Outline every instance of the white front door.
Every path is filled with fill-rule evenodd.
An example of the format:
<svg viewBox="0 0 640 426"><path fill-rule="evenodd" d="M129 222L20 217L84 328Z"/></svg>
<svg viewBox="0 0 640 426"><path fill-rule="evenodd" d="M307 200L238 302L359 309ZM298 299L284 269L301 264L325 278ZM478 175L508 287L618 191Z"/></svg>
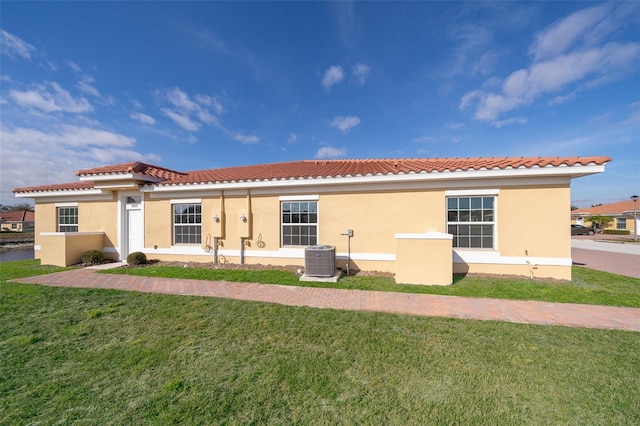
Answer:
<svg viewBox="0 0 640 426"><path fill-rule="evenodd" d="M127 243L128 241L127 250L127 254L138 251L142 251L144 247L143 234L143 229L142 212L138 205L135 207L127 205Z"/></svg>

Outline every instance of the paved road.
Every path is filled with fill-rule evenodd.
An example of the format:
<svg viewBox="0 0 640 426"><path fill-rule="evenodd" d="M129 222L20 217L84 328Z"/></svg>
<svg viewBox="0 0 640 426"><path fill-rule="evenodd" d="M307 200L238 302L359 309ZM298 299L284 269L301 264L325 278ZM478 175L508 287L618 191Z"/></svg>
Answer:
<svg viewBox="0 0 640 426"><path fill-rule="evenodd" d="M81 269L12 280L17 282L55 286L111 289L157 293L214 297L274 303L292 306L302 306L360 311L384 312L409 315L502 321L518 323L635 331L640 331L640 308L626 308L576 304L460 297L373 291L351 290L240 283L219 281L206 281L107 274L101 274L89 269Z"/></svg>
<svg viewBox="0 0 640 426"><path fill-rule="evenodd" d="M640 244L626 244L614 241L599 241L591 239L584 239L572 238L572 260L574 265L583 266L592 269L624 275L637 278L640 278Z"/></svg>

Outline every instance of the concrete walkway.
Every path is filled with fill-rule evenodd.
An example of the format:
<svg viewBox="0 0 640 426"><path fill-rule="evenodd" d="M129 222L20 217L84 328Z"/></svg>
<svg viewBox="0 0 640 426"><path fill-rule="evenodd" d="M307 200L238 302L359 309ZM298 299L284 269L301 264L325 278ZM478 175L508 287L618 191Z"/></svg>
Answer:
<svg viewBox="0 0 640 426"><path fill-rule="evenodd" d="M112 289L153 293L215 297L282 304L292 306L303 306L347 310L379 312L424 316L503 321L532 324L640 331L640 308L627 308L529 301L522 301L384 292L303 287L210 281L131 276L127 275L101 274L89 269L81 269L12 280L21 283L68 287Z"/></svg>

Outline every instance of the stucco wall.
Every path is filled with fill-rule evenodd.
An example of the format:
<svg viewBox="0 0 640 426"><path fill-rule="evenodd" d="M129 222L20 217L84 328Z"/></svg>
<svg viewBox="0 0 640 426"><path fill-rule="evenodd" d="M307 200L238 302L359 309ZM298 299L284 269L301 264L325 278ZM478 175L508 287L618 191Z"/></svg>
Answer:
<svg viewBox="0 0 640 426"><path fill-rule="evenodd" d="M566 213L570 207L570 191L568 186L551 186L540 188L510 188L502 189L498 198L498 209L496 213L498 221L498 233L497 248L503 256L522 256L571 257L570 232L570 220Z"/></svg>
<svg viewBox="0 0 640 426"><path fill-rule="evenodd" d="M304 248L281 247L280 200L278 195L256 195L244 190L201 192L196 196L186 192L176 192L163 198L156 194L144 193L144 250L152 259L213 261L213 238L220 240L219 252L229 261L236 263L240 260L240 237L245 243L243 249L245 263L304 265ZM299 195L318 199L319 235L318 244L334 245L338 254L337 266L345 268L348 238L343 234L352 228L350 268L355 269L396 272L396 233L447 232L445 189L416 189L400 191L380 190L327 192L325 188L316 192L310 190ZM518 187L509 182L504 188L492 184L490 189L499 190L496 200L496 250L453 249L460 255L453 266L455 272L501 273L530 275L532 271L526 261L535 258L534 276L570 277L570 219L566 213L571 205L569 185L524 186ZM79 230L90 232L101 231L105 233L105 245L112 248L118 246L118 202L116 193L111 201L79 202ZM172 200L179 202L182 198L187 202L198 198L202 204L202 243L194 245L173 245ZM36 245L39 240L39 232L56 232L56 211L54 203L38 203L36 207ZM248 217L246 223L240 220L241 215ZM219 222L212 221L215 214L220 218ZM474 256L466 255L470 250Z"/></svg>

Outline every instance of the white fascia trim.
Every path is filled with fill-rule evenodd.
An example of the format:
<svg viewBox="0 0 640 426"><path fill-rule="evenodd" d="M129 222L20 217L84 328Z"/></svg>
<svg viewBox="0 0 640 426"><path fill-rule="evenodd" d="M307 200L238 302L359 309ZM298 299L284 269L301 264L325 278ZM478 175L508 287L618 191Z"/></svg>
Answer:
<svg viewBox="0 0 640 426"><path fill-rule="evenodd" d="M454 235L451 234L431 231L426 233L396 233L395 236L396 239L436 239L445 240L445 239L452 240Z"/></svg>
<svg viewBox="0 0 640 426"><path fill-rule="evenodd" d="M319 195L289 195L287 196L281 196L279 197L279 201L318 201L319 199Z"/></svg>
<svg viewBox="0 0 640 426"><path fill-rule="evenodd" d="M202 199L200 198L188 198L183 199L171 199L170 202L172 204L195 204L202 203Z"/></svg>
<svg viewBox="0 0 640 426"><path fill-rule="evenodd" d="M100 184L98 184L94 185L95 188L100 189L126 189L130 190L132 189L136 189L139 187L137 183L132 183Z"/></svg>
<svg viewBox="0 0 640 426"><path fill-rule="evenodd" d="M100 235L104 235L104 232L42 232L38 235L43 236L81 236Z"/></svg>
<svg viewBox="0 0 640 426"><path fill-rule="evenodd" d="M79 181L94 181L92 182L109 181L134 180L140 181L151 182L153 183L162 181L164 179L150 176L145 174L135 173L114 173L112 174L108 174L86 175L79 176Z"/></svg>
<svg viewBox="0 0 640 426"><path fill-rule="evenodd" d="M89 201L98 201L111 199L112 195L112 191L106 191L98 189L90 189L86 190L71 190L51 191L47 191L39 193L16 193L15 196L19 198L30 198L39 199L44 202L49 201L54 201L62 197L72 200Z"/></svg>
<svg viewBox="0 0 640 426"><path fill-rule="evenodd" d="M482 196L495 195L499 195L501 189L479 189L457 190L445 190L445 196Z"/></svg>
<svg viewBox="0 0 640 426"><path fill-rule="evenodd" d="M453 263L481 264L512 265L525 265L529 264L533 265L556 266L572 266L572 258L538 257L510 256L501 256L499 252L493 251L477 251L453 250Z"/></svg>
<svg viewBox="0 0 640 426"><path fill-rule="evenodd" d="M185 196L184 191L175 191L163 193L159 193L151 192L145 186L141 191L149 194L149 199L163 199L172 198L179 199L180 196ZM207 191L189 191L188 195L193 197L212 198L219 197L222 195L222 191L218 190L209 190Z"/></svg>
<svg viewBox="0 0 640 426"><path fill-rule="evenodd" d="M213 183L204 184L200 183L177 185L149 186L142 190L149 192L163 192L214 189L218 190L252 188L289 187L301 187L325 185L407 182L417 182L434 181L503 178L548 177L564 177L569 178L604 172L605 167L596 165L578 166L571 166L507 169L430 172L399 174L355 176L323 177L290 179Z"/></svg>
<svg viewBox="0 0 640 426"><path fill-rule="evenodd" d="M78 202L58 202L60 203L55 203L55 207L78 207Z"/></svg>

